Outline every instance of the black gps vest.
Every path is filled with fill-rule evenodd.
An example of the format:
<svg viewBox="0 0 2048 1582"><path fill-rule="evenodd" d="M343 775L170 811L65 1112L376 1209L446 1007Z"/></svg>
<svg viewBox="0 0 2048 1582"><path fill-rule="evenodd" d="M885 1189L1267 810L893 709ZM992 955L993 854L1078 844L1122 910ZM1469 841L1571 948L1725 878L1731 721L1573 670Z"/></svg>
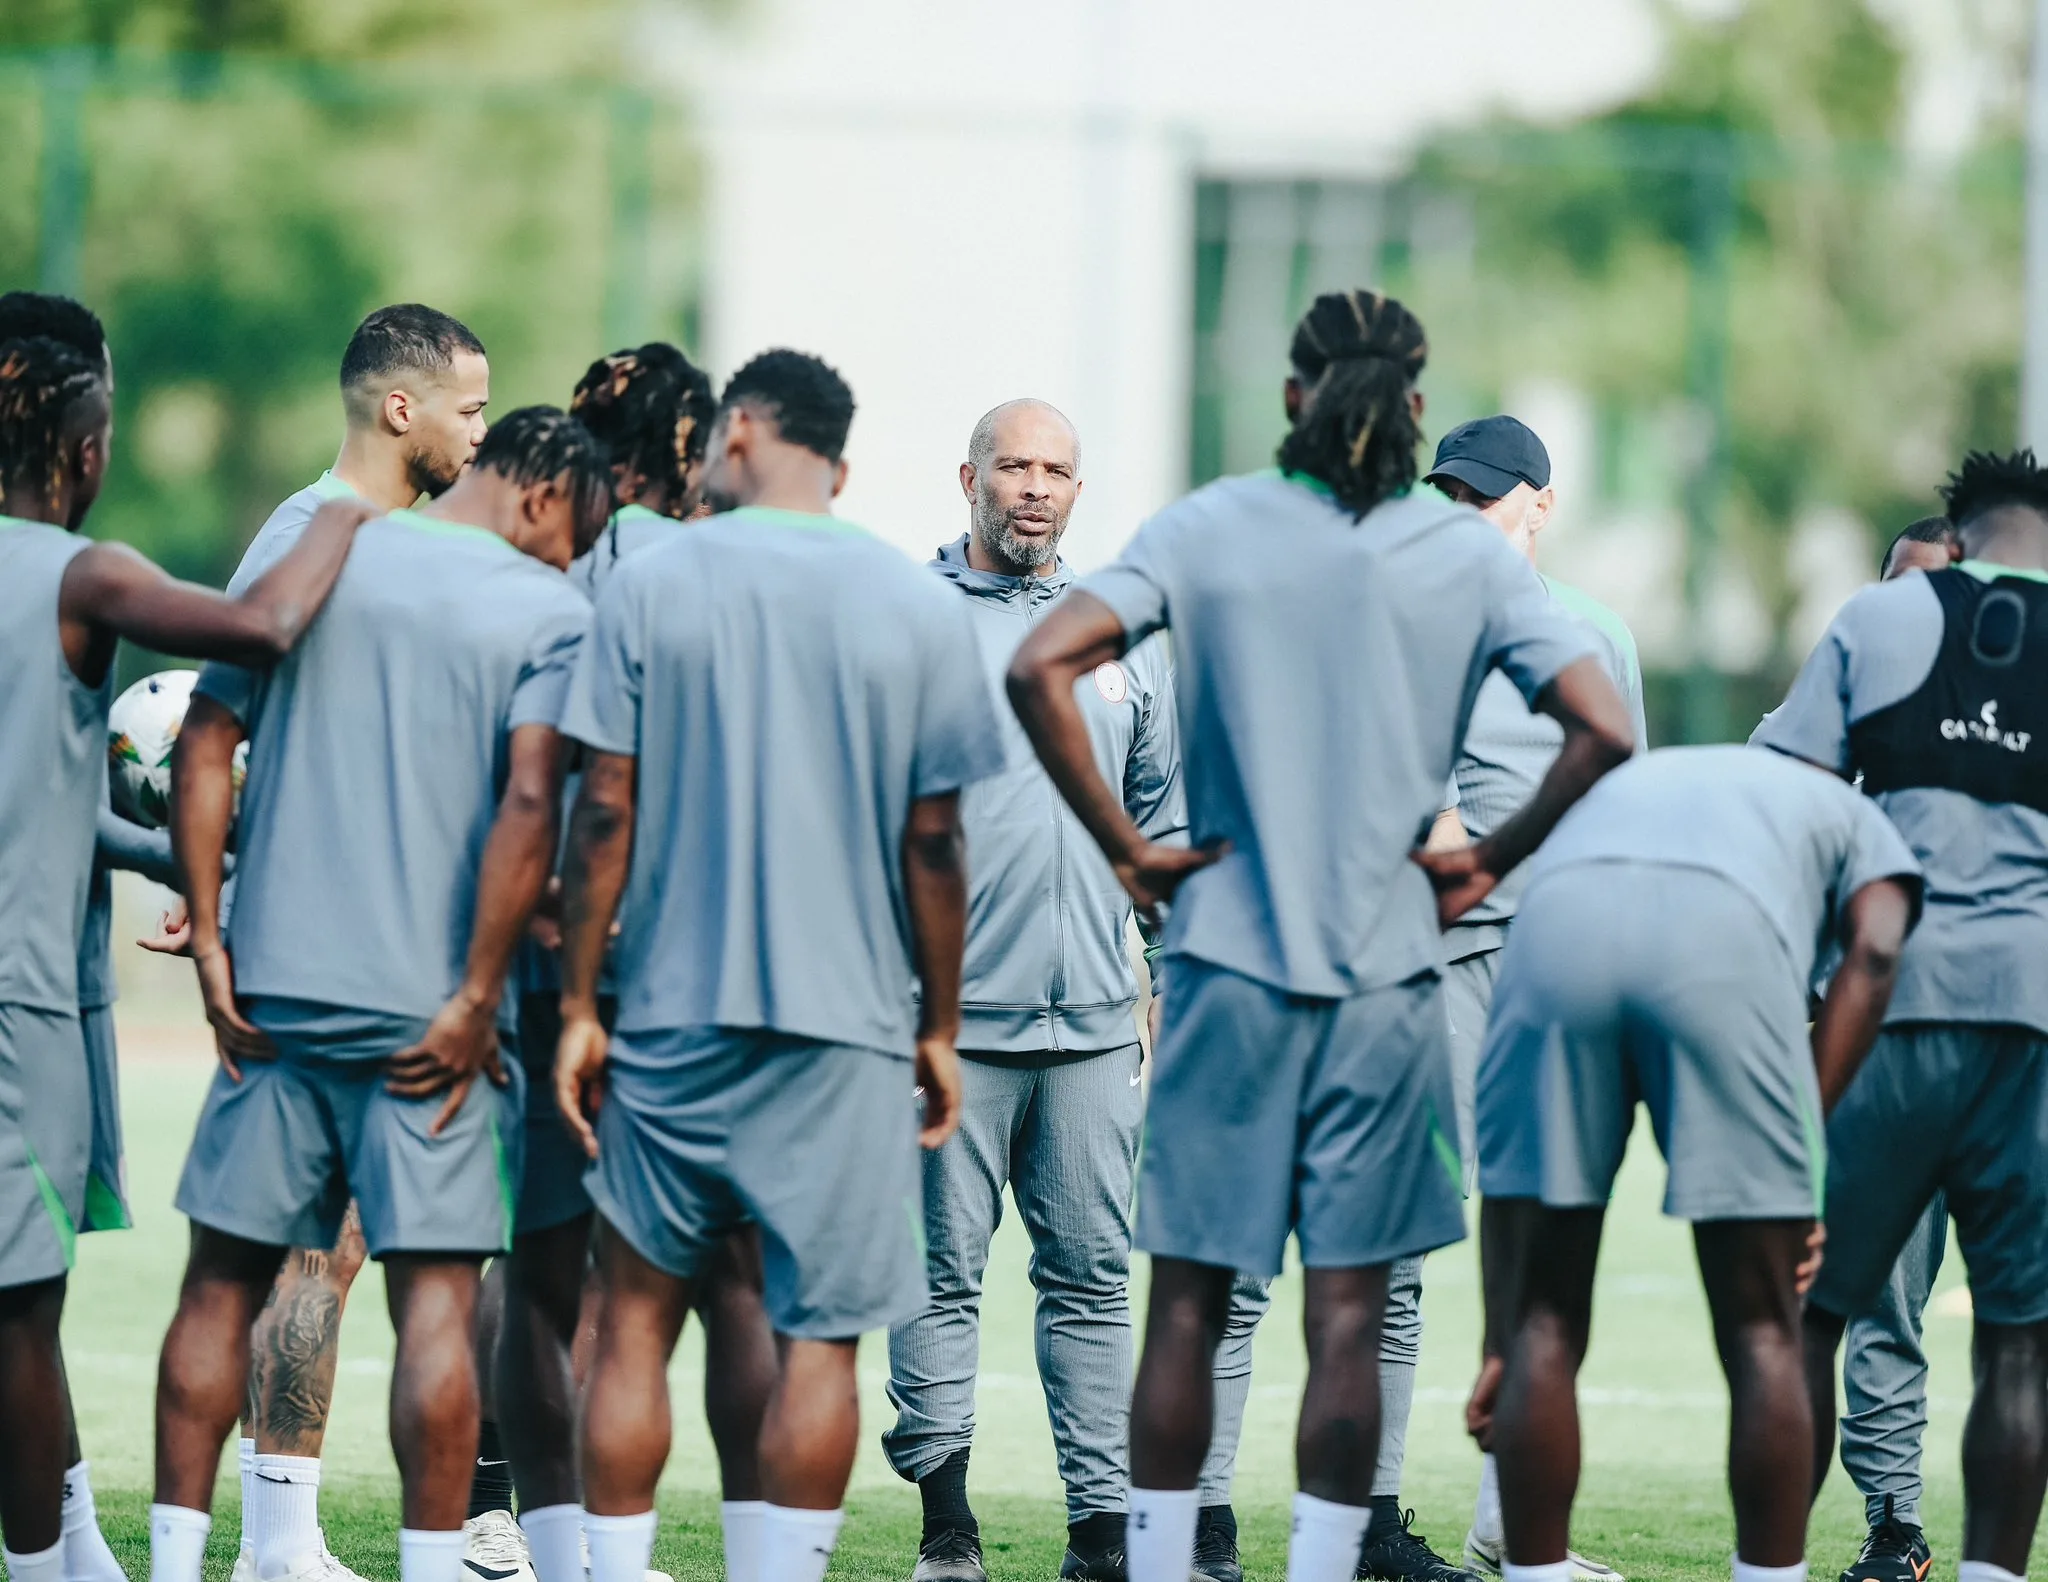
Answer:
<svg viewBox="0 0 2048 1582"><path fill-rule="evenodd" d="M1872 794L1910 788L1955 790L1989 803L2019 803L2048 814L2048 583L2017 576L2001 576L1988 584L1966 571L1948 569L1927 575L1944 611L1944 631L1938 655L1926 680L1909 696L1856 722L1849 733L1852 760L1861 771L1864 791Z"/></svg>

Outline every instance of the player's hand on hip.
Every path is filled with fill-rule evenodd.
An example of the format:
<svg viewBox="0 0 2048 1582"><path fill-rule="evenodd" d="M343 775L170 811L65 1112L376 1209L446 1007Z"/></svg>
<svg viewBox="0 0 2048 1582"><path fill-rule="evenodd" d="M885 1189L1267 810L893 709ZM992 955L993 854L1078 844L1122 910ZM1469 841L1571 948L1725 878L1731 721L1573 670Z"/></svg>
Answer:
<svg viewBox="0 0 2048 1582"><path fill-rule="evenodd" d="M1797 1294L1803 1298L1809 1293L1824 1262L1824 1246L1826 1235L1824 1224L1816 1220L1806 1239L1806 1256L1795 1269L1795 1289Z"/></svg>
<svg viewBox="0 0 2048 1582"><path fill-rule="evenodd" d="M554 1077L557 1106L563 1118L589 1158L596 1159L600 1150L592 1122L601 1108L609 1036L595 1014L565 1014L557 1049Z"/></svg>
<svg viewBox="0 0 2048 1582"><path fill-rule="evenodd" d="M183 897L177 897L160 916L155 935L141 938L136 941L140 948L157 953L173 955L190 955L191 937L189 914Z"/></svg>
<svg viewBox="0 0 2048 1582"><path fill-rule="evenodd" d="M267 1036L242 1016L237 1005L231 960L225 947L217 943L193 955L206 1015L215 1035L218 1056L223 1070L235 1083L243 1080L239 1063L250 1060L265 1061L275 1058L276 1049Z"/></svg>
<svg viewBox="0 0 2048 1582"><path fill-rule="evenodd" d="M1200 847L1169 846L1147 841L1137 846L1126 858L1113 864L1117 877L1148 924L1157 924L1157 908L1173 899L1181 884L1192 874L1217 862L1232 849L1227 840Z"/></svg>
<svg viewBox="0 0 2048 1582"><path fill-rule="evenodd" d="M396 1053L386 1063L386 1091L399 1098L422 1099L445 1092L448 1096L428 1133L437 1137L460 1111L479 1072L501 1087L508 1080L502 1068L497 1034L495 999L464 989L445 1002L418 1043Z"/></svg>
<svg viewBox="0 0 2048 1582"><path fill-rule="evenodd" d="M959 1057L951 1037L927 1036L918 1038L915 1056L915 1073L919 1092L923 1099L923 1117L919 1137L920 1145L929 1151L939 1148L958 1128L962 1105L962 1080Z"/></svg>
<svg viewBox="0 0 2048 1582"><path fill-rule="evenodd" d="M1482 901L1498 885L1499 877L1487 865L1484 843L1433 851L1422 848L1414 849L1409 856L1427 875L1436 895L1440 927L1446 928Z"/></svg>

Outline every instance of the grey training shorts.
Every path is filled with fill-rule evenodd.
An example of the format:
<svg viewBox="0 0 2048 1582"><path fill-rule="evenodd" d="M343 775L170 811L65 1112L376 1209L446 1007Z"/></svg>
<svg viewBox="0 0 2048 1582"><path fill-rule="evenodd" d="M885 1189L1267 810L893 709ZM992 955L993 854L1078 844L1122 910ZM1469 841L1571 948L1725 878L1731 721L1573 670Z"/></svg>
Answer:
<svg viewBox="0 0 2048 1582"><path fill-rule="evenodd" d="M74 1258L76 1230L84 1215L91 1140L91 1094L79 1016L0 1002L0 1289L36 1283L66 1275Z"/></svg>
<svg viewBox="0 0 2048 1582"><path fill-rule="evenodd" d="M1976 1318L1993 1324L2024 1325L2048 1321L2048 1037L2028 1028L1969 1024L1899 1024L1884 1030L1828 1122L1826 1258L1810 1297L1815 1306L1842 1316L1856 1316L1872 1308L1930 1199L1944 1191L1965 1264Z"/></svg>
<svg viewBox="0 0 2048 1582"><path fill-rule="evenodd" d="M386 1093L383 1062L422 1034L424 1022L373 1037L363 1031L322 1037L287 1033L251 1012L279 1046L276 1060L242 1062L239 1084L219 1070L210 1087L176 1197L176 1207L198 1224L263 1245L320 1248L333 1246L351 1196L357 1201L368 1254L490 1255L507 1250L512 1232L523 1132L524 1073L511 1062L503 1089L480 1077L472 1085L459 1112L438 1137L428 1133L446 1098L404 1099ZM348 1048L350 1058L334 1058L327 1050Z"/></svg>
<svg viewBox="0 0 2048 1582"><path fill-rule="evenodd" d="M1279 1274L1289 1233L1298 1239L1303 1265L1325 1268L1372 1267L1453 1243L1465 1235L1445 1008L1436 972L1338 1000L1297 996L1194 958L1175 957L1149 1096L1138 1198L1135 1244L1149 1253L1270 1277Z"/></svg>
<svg viewBox="0 0 2048 1582"><path fill-rule="evenodd" d="M1741 889L1709 871L1672 865L1602 861L1545 872L1526 891L1501 962L1477 1084L1478 1184L1486 1197L1533 1198L1558 1209L1606 1204L1641 1101L1669 1167L1664 1212L1689 1221L1811 1218L1818 1214L1823 1151L1818 1092L1808 1041L1805 990L1766 916Z"/></svg>
<svg viewBox="0 0 2048 1582"><path fill-rule="evenodd" d="M605 1099L597 1123L600 1153L585 1180L600 1215L641 1257L672 1276L688 1279L727 1234L748 1219L757 1223L763 1253L766 1310L777 1332L790 1338L840 1340L899 1323L920 1311L926 1299L917 1108L912 1062L891 1053L756 1030L714 1027L620 1033L610 1042Z"/></svg>
<svg viewBox="0 0 2048 1582"><path fill-rule="evenodd" d="M88 1071L92 1125L90 1160L81 1232L127 1229L133 1224L127 1200L114 1013L111 1004L82 1008L80 1017Z"/></svg>

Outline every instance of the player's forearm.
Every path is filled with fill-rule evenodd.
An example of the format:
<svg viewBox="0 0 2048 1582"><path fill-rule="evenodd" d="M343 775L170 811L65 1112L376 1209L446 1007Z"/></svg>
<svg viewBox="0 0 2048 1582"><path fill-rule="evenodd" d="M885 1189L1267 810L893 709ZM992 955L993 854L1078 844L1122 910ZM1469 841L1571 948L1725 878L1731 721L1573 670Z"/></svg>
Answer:
<svg viewBox="0 0 2048 1582"><path fill-rule="evenodd" d="M1606 773L1626 762L1633 753L1635 740L1627 709L1616 687L1590 657L1570 664L1537 699L1536 708L1559 722L1566 732L1563 746L1528 804L1477 844L1483 866L1496 876L1504 876L1532 854L1564 815Z"/></svg>
<svg viewBox="0 0 2048 1582"><path fill-rule="evenodd" d="M635 814L631 760L616 760L600 753L587 768L572 814L562 877L561 1003L564 1016L595 1014L598 982L613 920L625 886L630 860Z"/></svg>
<svg viewBox="0 0 2048 1582"><path fill-rule="evenodd" d="M193 950L198 953L218 947L220 940L219 901L225 874L225 855L234 806L233 755L242 738L241 724L214 700L200 694L191 700L173 753L170 827L176 886L186 898Z"/></svg>
<svg viewBox="0 0 2048 1582"><path fill-rule="evenodd" d="M1007 678L1008 696L1030 742L1056 788L1112 863L1124 863L1145 839L1119 797L1100 774L1086 722L1074 698L1074 686L1082 671L1076 661L1050 659L1027 665L1022 654Z"/></svg>
<svg viewBox="0 0 2048 1582"><path fill-rule="evenodd" d="M1897 953L1852 947L1830 984L1812 1028L1811 1044L1824 1117L1830 1115L1863 1063L1880 1032L1897 974Z"/></svg>
<svg viewBox="0 0 2048 1582"><path fill-rule="evenodd" d="M102 807L99 811L96 835L96 856L108 868L138 873L155 883L169 887L176 887L177 875L170 833L166 830L145 828L122 817L110 808Z"/></svg>
<svg viewBox="0 0 2048 1582"><path fill-rule="evenodd" d="M914 958L913 965L920 984L919 1036L956 1040L961 1020L960 1002L967 904L966 844L957 819L957 796L930 800L943 808L920 802L903 839L902 858Z"/></svg>
<svg viewBox="0 0 2048 1582"><path fill-rule="evenodd" d="M542 796L517 797L509 791L495 819L483 856L471 939L462 991L480 1005L497 1006L517 945L545 888L552 865L559 827L553 798Z"/></svg>

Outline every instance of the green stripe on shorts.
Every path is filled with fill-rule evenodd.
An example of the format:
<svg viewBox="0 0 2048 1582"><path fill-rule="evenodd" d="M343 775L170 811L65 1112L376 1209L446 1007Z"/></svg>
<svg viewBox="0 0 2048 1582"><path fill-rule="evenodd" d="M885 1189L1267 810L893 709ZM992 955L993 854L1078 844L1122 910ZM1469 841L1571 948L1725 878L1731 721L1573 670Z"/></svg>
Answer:
<svg viewBox="0 0 2048 1582"><path fill-rule="evenodd" d="M1465 1197L1465 1175L1463 1161L1458 1149L1449 1139L1442 1127L1432 1099L1428 1107L1428 1121L1431 1143L1434 1151L1461 1200Z"/></svg>
<svg viewBox="0 0 2048 1582"><path fill-rule="evenodd" d="M507 1156L497 1118L493 1115L488 1122L500 1193L503 1229L500 1246L502 1251L510 1248L516 1223L517 1188Z"/></svg>
<svg viewBox="0 0 2048 1582"><path fill-rule="evenodd" d="M75 1265L77 1230L60 1194L40 1163L33 1149L28 1148L27 1156L42 1202L60 1246L67 1271Z"/></svg>
<svg viewBox="0 0 2048 1582"><path fill-rule="evenodd" d="M124 1230L132 1228L132 1221L120 1196L109 1184L95 1172L88 1175L86 1191L85 1222L95 1230Z"/></svg>

